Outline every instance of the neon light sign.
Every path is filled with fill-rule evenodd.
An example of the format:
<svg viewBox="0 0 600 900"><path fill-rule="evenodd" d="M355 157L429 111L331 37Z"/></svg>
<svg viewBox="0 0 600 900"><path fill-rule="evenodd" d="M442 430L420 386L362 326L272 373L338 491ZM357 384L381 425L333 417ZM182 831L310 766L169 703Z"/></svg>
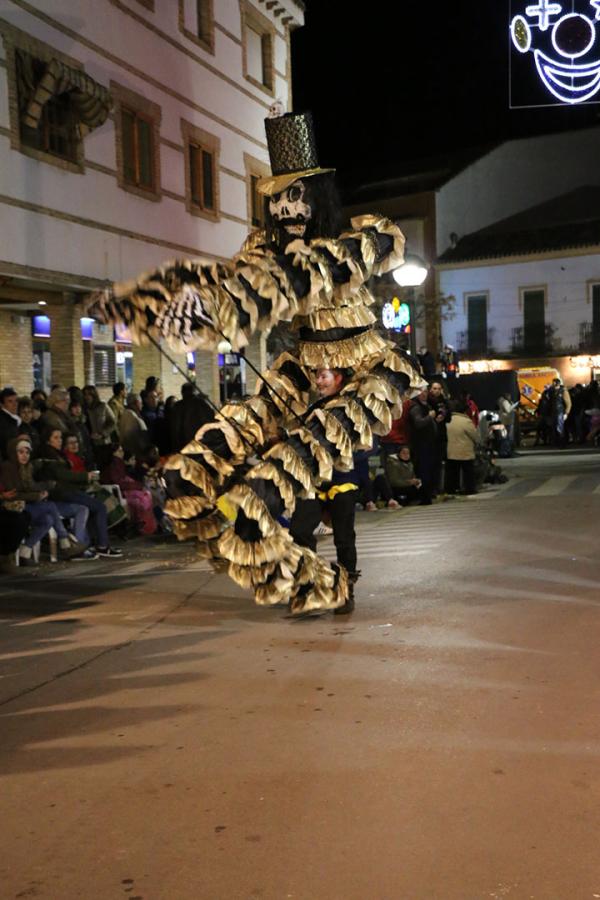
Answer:
<svg viewBox="0 0 600 900"><path fill-rule="evenodd" d="M410 334L412 330L411 321L411 312L409 304L401 301L395 296L392 301L384 305L382 311L382 324L388 329L398 331L406 334Z"/></svg>
<svg viewBox="0 0 600 900"><path fill-rule="evenodd" d="M522 0L511 0L510 44L511 48L511 107L552 105L553 101L563 104L574 105L593 102L600 103L600 43L598 25L600 18L600 0L565 0L558 2L543 0L533 3ZM531 52L536 68L530 69L538 75L537 89L532 84L524 60Z"/></svg>

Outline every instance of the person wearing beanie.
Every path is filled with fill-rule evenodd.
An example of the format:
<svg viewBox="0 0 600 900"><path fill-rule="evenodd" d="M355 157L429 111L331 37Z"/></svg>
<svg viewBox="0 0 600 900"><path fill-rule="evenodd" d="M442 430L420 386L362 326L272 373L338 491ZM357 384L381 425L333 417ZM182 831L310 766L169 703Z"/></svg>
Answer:
<svg viewBox="0 0 600 900"><path fill-rule="evenodd" d="M56 504L48 499L48 490L46 485L35 480L33 466L31 462L31 444L27 438L16 438L8 444L8 460L0 465L0 481L5 491L14 491L13 500L22 503L31 520L31 528L29 534L24 538L18 554L25 565L34 565L33 547L47 535L50 529L54 528L58 537L61 556L66 559L75 558L85 548L70 536L62 520L61 515L76 517L79 511L68 505L59 510Z"/></svg>

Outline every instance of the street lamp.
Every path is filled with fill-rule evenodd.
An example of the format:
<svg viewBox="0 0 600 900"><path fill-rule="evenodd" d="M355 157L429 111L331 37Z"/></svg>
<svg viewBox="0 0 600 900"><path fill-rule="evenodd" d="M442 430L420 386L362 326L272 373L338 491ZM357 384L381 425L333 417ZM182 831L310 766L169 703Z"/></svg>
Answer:
<svg viewBox="0 0 600 900"><path fill-rule="evenodd" d="M404 262L402 265L393 271L393 279L402 287L417 287L422 285L427 276L429 267L419 256L412 254L406 254Z"/></svg>

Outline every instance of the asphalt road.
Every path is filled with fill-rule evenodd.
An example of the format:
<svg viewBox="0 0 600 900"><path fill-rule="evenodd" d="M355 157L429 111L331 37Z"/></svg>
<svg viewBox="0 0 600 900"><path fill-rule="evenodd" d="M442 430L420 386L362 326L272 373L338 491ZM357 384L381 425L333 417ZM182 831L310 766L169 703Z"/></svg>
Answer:
<svg viewBox="0 0 600 900"><path fill-rule="evenodd" d="M150 541L128 545L124 561L50 565L0 582L0 898L172 900L431 900L479 900L485 898L572 900L600 897L600 533L600 455L572 453L519 457L505 465L512 479L498 491L423 508L358 515L360 580L355 615L291 622L281 609L256 608L246 593L196 561L190 546Z"/></svg>

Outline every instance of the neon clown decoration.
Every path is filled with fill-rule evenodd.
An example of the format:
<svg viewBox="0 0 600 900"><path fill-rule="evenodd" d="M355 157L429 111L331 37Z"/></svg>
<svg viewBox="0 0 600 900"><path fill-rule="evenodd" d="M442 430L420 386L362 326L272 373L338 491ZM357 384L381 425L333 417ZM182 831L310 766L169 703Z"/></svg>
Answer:
<svg viewBox="0 0 600 900"><path fill-rule="evenodd" d="M543 85L559 102L573 105L591 101L600 91L600 41L598 37L598 24L600 20L600 0L567 0L563 3L552 0L537 0L523 4L522 12L513 16L510 26L510 33L513 46L521 54L533 53L537 71Z"/></svg>

